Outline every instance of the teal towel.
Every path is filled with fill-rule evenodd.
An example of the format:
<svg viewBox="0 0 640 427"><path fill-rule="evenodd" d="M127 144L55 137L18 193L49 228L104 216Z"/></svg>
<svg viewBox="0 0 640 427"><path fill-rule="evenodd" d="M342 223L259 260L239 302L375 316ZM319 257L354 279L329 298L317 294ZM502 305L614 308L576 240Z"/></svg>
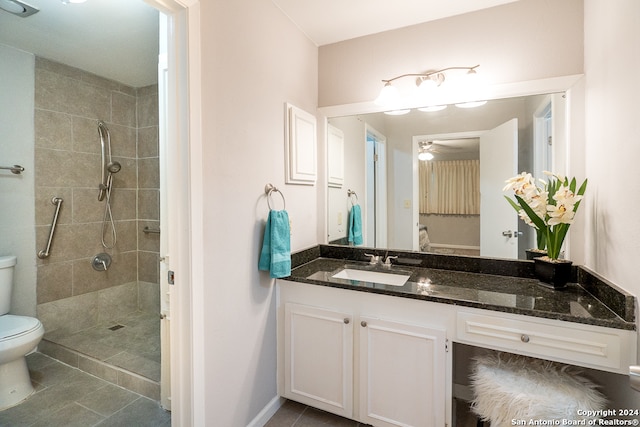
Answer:
<svg viewBox="0 0 640 427"><path fill-rule="evenodd" d="M363 245L362 226L361 209L359 205L355 203L349 213L348 230L348 242L357 245Z"/></svg>
<svg viewBox="0 0 640 427"><path fill-rule="evenodd" d="M277 211L271 210L268 215L259 262L259 270L266 271L270 271L270 278L280 278L290 276L291 270L290 236L289 219L288 214L285 210Z"/></svg>

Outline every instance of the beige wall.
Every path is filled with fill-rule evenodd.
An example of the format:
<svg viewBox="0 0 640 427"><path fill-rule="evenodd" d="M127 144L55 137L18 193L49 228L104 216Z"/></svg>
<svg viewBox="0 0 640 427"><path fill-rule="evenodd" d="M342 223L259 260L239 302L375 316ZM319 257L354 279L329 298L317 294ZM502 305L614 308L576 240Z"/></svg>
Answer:
<svg viewBox="0 0 640 427"><path fill-rule="evenodd" d="M37 262L37 292L38 316L48 332L78 330L138 309L138 258L147 264L141 264L140 280L145 282L141 288L152 308L150 287L156 286L155 298L159 299L157 264L158 235L144 235L139 228L149 220L157 225L158 216L157 91L155 87L141 89L139 98L136 89L48 60L36 58L35 95L35 175L36 241L43 249L46 243L54 210L51 199L56 196L64 198L49 258ZM122 170L114 175L112 207L117 233L117 243L114 249L104 249L101 244L102 221L105 203L97 200L97 187L101 177L101 149L97 129L97 120L105 121L110 130L113 158L122 164ZM107 272L96 272L91 265L92 256L105 251L114 258ZM108 230L104 239L110 243L111 236Z"/></svg>
<svg viewBox="0 0 640 427"><path fill-rule="evenodd" d="M206 415L203 425L246 426L276 395L276 319L274 281L266 272L259 272L257 266L268 208L264 192L265 184L272 183L283 192L292 225L291 247L294 251L318 244L317 223L325 218L318 216L317 202L320 186L288 185L284 184L284 103L288 102L310 113L315 113L317 102L317 49L272 2L245 0L214 0L201 2L202 42L202 88L203 182L206 194L202 213L204 224L203 240L207 244L202 249L206 263L202 268L206 281L202 300L204 316L202 343L203 352L195 357L203 361Z"/></svg>
<svg viewBox="0 0 640 427"><path fill-rule="evenodd" d="M371 101L377 97L382 85L381 80L407 73L419 72L454 66L472 66L480 63L479 71L489 83L506 83L583 73L583 0L572 0L542 3L538 0L521 0L508 4L488 9L324 46L319 48L319 103L321 107Z"/></svg>
<svg viewBox="0 0 640 427"><path fill-rule="evenodd" d="M640 223L637 218L640 207L640 182L638 178L637 160L640 156L640 125L637 102L640 95L640 84L637 71L640 66L640 2L633 0L623 0L612 2L585 0L585 151L585 175L590 179L583 213L586 225L584 248L586 265L594 269L620 286L636 295L640 295L640 281L638 281L637 256L640 252Z"/></svg>

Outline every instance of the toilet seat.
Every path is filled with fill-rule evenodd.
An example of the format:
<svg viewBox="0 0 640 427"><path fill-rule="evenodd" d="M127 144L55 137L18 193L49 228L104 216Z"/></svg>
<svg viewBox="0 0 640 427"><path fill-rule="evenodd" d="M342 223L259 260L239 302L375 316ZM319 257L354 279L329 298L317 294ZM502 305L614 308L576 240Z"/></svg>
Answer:
<svg viewBox="0 0 640 427"><path fill-rule="evenodd" d="M1 342L17 338L21 336L27 335L37 330L41 327L40 321L34 317L11 315L8 314L0 316L0 342Z"/></svg>

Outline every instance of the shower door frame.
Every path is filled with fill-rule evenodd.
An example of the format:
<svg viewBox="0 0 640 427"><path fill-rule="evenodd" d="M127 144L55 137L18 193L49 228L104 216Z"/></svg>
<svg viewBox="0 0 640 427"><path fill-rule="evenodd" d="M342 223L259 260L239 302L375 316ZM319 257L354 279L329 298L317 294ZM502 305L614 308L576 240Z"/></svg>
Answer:
<svg viewBox="0 0 640 427"><path fill-rule="evenodd" d="M204 369L203 306L197 302L202 301L204 279L202 269L196 267L203 265L202 241L203 229L202 215L203 199L202 171L201 104L200 5L199 0L143 0L169 17L167 84L166 105L160 107L166 110L166 124L167 142L162 149L166 157L160 161L172 160L166 163L164 186L161 190L161 206L165 207L164 217L167 221L161 221L161 235L166 236L166 248L161 249L162 271L174 271L176 283L170 286L169 313L162 321L168 330L171 384L170 388L172 419L173 425L203 425L205 409L204 402L205 390L203 376ZM168 280L166 276L160 278L161 282ZM163 359L167 352L166 346L163 350ZM162 200L172 201L163 204Z"/></svg>

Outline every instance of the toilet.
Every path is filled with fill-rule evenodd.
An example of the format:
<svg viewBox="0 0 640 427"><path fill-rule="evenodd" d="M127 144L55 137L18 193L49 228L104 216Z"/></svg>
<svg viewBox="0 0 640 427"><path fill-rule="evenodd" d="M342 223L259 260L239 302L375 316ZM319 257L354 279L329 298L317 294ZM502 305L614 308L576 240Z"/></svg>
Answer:
<svg viewBox="0 0 640 427"><path fill-rule="evenodd" d="M33 317L13 315L9 314L13 281L13 273L17 258L13 256L0 256L0 411L20 403L34 392L26 362L26 355L34 351L44 334L44 328L39 320Z"/></svg>

